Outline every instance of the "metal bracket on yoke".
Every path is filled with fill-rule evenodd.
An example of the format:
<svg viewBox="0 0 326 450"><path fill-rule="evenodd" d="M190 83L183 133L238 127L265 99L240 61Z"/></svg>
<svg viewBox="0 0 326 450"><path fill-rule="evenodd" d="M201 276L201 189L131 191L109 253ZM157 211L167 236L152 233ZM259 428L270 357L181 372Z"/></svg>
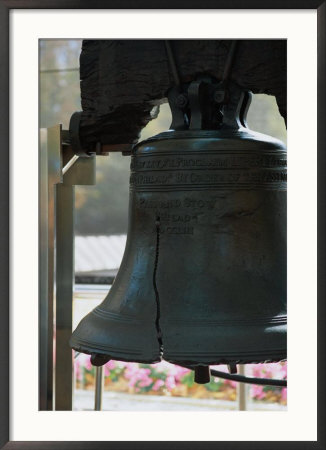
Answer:
<svg viewBox="0 0 326 450"><path fill-rule="evenodd" d="M170 129L177 130L197 129L206 130L231 129L237 129L247 126L246 121L246 116L251 100L251 93L242 89L234 83L222 81L218 83L210 78L202 77L197 80L187 84L171 88L168 93L168 101L171 109L172 117L172 121Z"/></svg>

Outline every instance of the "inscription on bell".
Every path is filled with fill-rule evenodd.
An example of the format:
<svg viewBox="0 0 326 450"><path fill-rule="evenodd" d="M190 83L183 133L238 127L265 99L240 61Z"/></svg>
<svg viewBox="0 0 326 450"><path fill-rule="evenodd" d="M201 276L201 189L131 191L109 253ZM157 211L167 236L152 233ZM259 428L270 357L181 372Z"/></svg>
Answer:
<svg viewBox="0 0 326 450"><path fill-rule="evenodd" d="M182 222L186 223L197 219L197 216L193 216L186 214L185 215L181 214L170 214L164 213L160 216L160 220L163 222L167 221L168 222Z"/></svg>
<svg viewBox="0 0 326 450"><path fill-rule="evenodd" d="M262 188L267 187L272 183L284 184L287 178L286 171L274 169L266 170L248 170L244 171L232 171L228 170L220 171L208 171L184 172L150 173L145 174L136 172L132 173L130 180L131 185L136 187L173 186L175 187L180 186L188 190L196 186L205 185L209 189L214 189L219 186L228 187L242 187L251 186L258 183Z"/></svg>
<svg viewBox="0 0 326 450"><path fill-rule="evenodd" d="M131 167L132 171L130 180L131 190L142 191L167 191L171 190L188 191L199 189L211 190L222 189L267 189L286 190L286 152L282 151L274 152L262 150L258 153L254 151L247 153L235 150L230 153L218 153L210 151L202 152L190 152L184 149L179 149L177 158L171 152L155 154L149 153L133 157Z"/></svg>
<svg viewBox="0 0 326 450"><path fill-rule="evenodd" d="M177 199L171 200L165 200L143 199L145 198L140 199L138 205L140 208L161 210L168 209L179 208L181 207L194 209L198 208L199 209L213 209L215 205L217 200L219 197L210 198L206 199L198 199L190 197L186 197L181 200Z"/></svg>
<svg viewBox="0 0 326 450"><path fill-rule="evenodd" d="M242 156L238 155L234 156L227 155L215 156L202 156L185 157L171 158L167 157L163 158L144 156L139 158L135 161L132 161L131 170L143 171L144 170L162 170L185 169L206 169L213 168L217 169L234 168L250 168L259 167L263 168L284 167L287 165L286 154L276 156L271 154L260 155L256 154Z"/></svg>
<svg viewBox="0 0 326 450"><path fill-rule="evenodd" d="M194 228L189 226L169 226L165 227L164 224L162 227L161 225L160 232L162 234L172 234L179 235L177 234L184 235L193 235L194 233Z"/></svg>

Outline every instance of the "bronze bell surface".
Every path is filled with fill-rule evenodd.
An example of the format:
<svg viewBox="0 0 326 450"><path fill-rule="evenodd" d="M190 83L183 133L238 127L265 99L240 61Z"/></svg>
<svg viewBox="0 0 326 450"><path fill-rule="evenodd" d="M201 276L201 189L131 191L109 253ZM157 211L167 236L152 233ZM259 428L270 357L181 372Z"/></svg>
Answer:
<svg viewBox="0 0 326 450"><path fill-rule="evenodd" d="M170 362L191 367L224 363L228 364L277 361L286 359L286 151L284 145L274 138L247 130L243 119L238 127L228 126L207 130L196 127L165 132L135 146L131 160L129 223L126 248L119 272L106 299L80 322L71 339L71 345L76 351L102 356L104 362L109 359L138 362L154 363L164 359Z"/></svg>

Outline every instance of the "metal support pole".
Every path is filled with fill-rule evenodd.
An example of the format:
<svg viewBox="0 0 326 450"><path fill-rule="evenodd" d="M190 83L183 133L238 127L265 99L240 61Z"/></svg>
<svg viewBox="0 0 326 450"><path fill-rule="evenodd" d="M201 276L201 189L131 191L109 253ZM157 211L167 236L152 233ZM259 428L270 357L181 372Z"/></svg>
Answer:
<svg viewBox="0 0 326 450"><path fill-rule="evenodd" d="M96 371L95 390L95 403L94 410L97 411L101 411L102 409L102 401L104 385L104 377L103 366L98 366L100 367L96 367Z"/></svg>
<svg viewBox="0 0 326 450"><path fill-rule="evenodd" d="M74 186L62 184L56 185L56 310L55 314L56 322L56 356L55 379L55 410L72 410L73 374L73 361L72 352L69 346L69 341L72 331L72 301L74 269Z"/></svg>
<svg viewBox="0 0 326 450"><path fill-rule="evenodd" d="M246 383L240 382L238 384L238 407L239 411L246 411L247 390L247 386ZM245 375L245 365L241 364L242 365L238 365L239 373L239 375Z"/></svg>
<svg viewBox="0 0 326 450"><path fill-rule="evenodd" d="M95 185L95 157L79 158L75 157L70 147L63 145L63 137L65 132L59 124L46 130L41 131L39 186L39 199L40 203L39 222L40 241L39 246L39 275L40 279L39 292L39 410L46 410L61 410L72 410L73 374L72 352L68 343L72 330L72 305L74 266L73 262L74 236L73 221L74 213L74 185ZM54 359L55 361L55 376L54 373Z"/></svg>
<svg viewBox="0 0 326 450"><path fill-rule="evenodd" d="M39 165L39 200L40 204L39 217L39 277L40 281L39 290L39 410L53 410L53 332L54 328L53 319L53 309L54 295L53 291L54 277L54 219L55 213L54 190L54 185L62 181L61 170L61 126L57 125L46 130L41 130Z"/></svg>
<svg viewBox="0 0 326 450"><path fill-rule="evenodd" d="M63 173L63 183L56 186L56 304L56 356L55 379L55 410L72 410L73 402L73 358L72 351L69 345L69 340L72 333L72 319L74 272L74 211L75 185L91 185L95 184L95 157L76 158L67 149L63 154Z"/></svg>

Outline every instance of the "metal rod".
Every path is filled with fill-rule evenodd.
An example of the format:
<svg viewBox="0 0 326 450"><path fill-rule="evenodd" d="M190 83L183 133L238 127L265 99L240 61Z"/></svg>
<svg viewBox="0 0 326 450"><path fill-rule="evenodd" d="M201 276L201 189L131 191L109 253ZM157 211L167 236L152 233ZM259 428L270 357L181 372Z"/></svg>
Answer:
<svg viewBox="0 0 326 450"><path fill-rule="evenodd" d="M95 403L94 410L97 411L101 411L102 409L102 400L104 384L103 367L104 366L99 366L101 367L96 367L96 371L95 390Z"/></svg>
<svg viewBox="0 0 326 450"><path fill-rule="evenodd" d="M246 411L246 405L247 391L247 387L245 383L239 383L238 386L238 407L239 411ZM242 365L238 365L239 373L239 375L245 376L245 365L241 364Z"/></svg>
<svg viewBox="0 0 326 450"><path fill-rule="evenodd" d="M223 372L211 369L211 375L215 377L232 380L234 381L247 383L250 384L264 385L275 386L287 387L287 380L271 379L263 378L259 378L249 377L241 375L233 375Z"/></svg>
<svg viewBox="0 0 326 450"><path fill-rule="evenodd" d="M177 68L174 56L170 42L171 41L165 40L165 45L168 58L169 65L173 76L174 82L176 86L180 86L180 79Z"/></svg>
<svg viewBox="0 0 326 450"><path fill-rule="evenodd" d="M41 70L40 73L53 73L66 72L79 71L79 68L65 68L61 69L53 69Z"/></svg>
<svg viewBox="0 0 326 450"><path fill-rule="evenodd" d="M74 155L63 168L62 171L63 175L72 167L79 158L79 156L75 155Z"/></svg>
<svg viewBox="0 0 326 450"><path fill-rule="evenodd" d="M232 40L231 43L224 68L223 76L222 81L226 81L229 77L233 62L237 44L237 42L236 40Z"/></svg>
<svg viewBox="0 0 326 450"><path fill-rule="evenodd" d="M211 376L219 378L226 379L249 384L265 385L270 386L274 386L287 387L287 380L273 379L261 378L249 377L241 375L230 374L225 372L219 371L210 368ZM183 365L181 366L194 371L194 367Z"/></svg>

